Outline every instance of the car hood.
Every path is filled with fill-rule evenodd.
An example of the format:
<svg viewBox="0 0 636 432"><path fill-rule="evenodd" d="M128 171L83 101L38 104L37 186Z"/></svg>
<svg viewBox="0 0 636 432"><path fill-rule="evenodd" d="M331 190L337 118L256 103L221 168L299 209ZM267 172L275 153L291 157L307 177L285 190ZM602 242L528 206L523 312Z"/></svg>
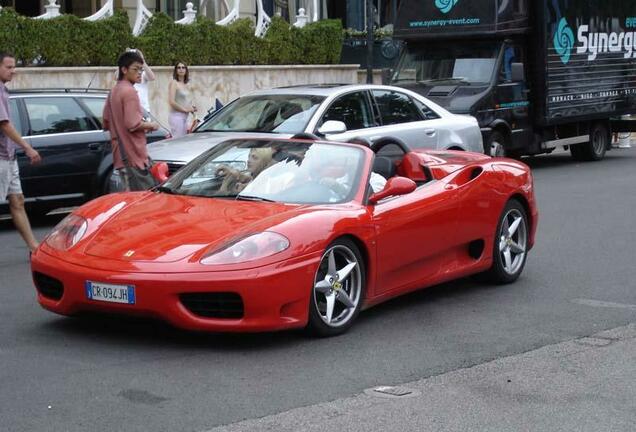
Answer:
<svg viewBox="0 0 636 432"><path fill-rule="evenodd" d="M183 260L196 253L222 247L228 243L243 237L269 229L299 214L307 212L309 206L292 205L280 203L271 203L181 196L153 193L149 193L142 198L127 205L99 227L86 241L83 251L86 255L120 261L149 261L161 263L174 262Z"/></svg>
<svg viewBox="0 0 636 432"><path fill-rule="evenodd" d="M189 134L183 137L164 140L152 143L148 145L148 152L150 157L156 161L161 161L185 163L189 162L197 156L219 143L229 140L239 138L288 138L292 135L286 134L258 133L234 132L203 132Z"/></svg>

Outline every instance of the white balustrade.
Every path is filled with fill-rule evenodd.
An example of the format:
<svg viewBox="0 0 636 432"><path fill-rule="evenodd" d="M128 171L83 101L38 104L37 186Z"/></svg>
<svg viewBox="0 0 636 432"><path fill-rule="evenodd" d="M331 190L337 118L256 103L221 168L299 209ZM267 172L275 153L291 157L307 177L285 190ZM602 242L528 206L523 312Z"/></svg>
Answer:
<svg viewBox="0 0 636 432"><path fill-rule="evenodd" d="M234 0L233 6L232 8L224 18L216 22L217 25L225 26L237 20L239 17L240 0ZM227 7L227 3L225 3L226 5Z"/></svg>
<svg viewBox="0 0 636 432"><path fill-rule="evenodd" d="M108 2L98 11L94 14L83 19L85 20L90 21L96 21L110 17L114 16L114 0L108 0Z"/></svg>
<svg viewBox="0 0 636 432"><path fill-rule="evenodd" d="M182 25L192 24L196 19L197 10L193 10L194 6L192 2L188 2L187 4L186 2L186 10L183 11L185 17L177 21L174 22L177 24L184 24Z"/></svg>
<svg viewBox="0 0 636 432"><path fill-rule="evenodd" d="M60 7L61 6L56 4L56 0L48 0L48 4L44 6L44 7L46 11L44 14L34 17L34 19L49 19L57 17L61 15L59 11Z"/></svg>
<svg viewBox="0 0 636 432"><path fill-rule="evenodd" d="M255 34L258 37L263 37L267 31L271 23L271 18L267 15L265 11L261 0L257 0L257 16Z"/></svg>
<svg viewBox="0 0 636 432"><path fill-rule="evenodd" d="M142 33L144 29L153 15L145 6L143 3L143 0L137 0L137 13L135 23L133 27L133 35L138 36Z"/></svg>

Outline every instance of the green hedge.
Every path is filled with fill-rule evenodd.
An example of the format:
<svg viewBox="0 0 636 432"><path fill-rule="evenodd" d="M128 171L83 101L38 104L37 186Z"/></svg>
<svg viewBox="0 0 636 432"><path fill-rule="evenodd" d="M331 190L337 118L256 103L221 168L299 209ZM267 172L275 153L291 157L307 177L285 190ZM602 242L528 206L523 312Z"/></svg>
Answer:
<svg viewBox="0 0 636 432"><path fill-rule="evenodd" d="M301 29L293 27L279 17L274 17L265 38L254 37L254 26L250 19L240 19L227 26L219 26L208 18L198 17L196 22L190 25L178 25L169 17L162 13L155 14L141 36L136 38L132 36L126 13L118 10L113 17L95 22L89 22L72 15L64 15L50 20L37 20L19 15L10 9L3 9L0 15L0 50L12 51L22 65L64 66L103 66L115 64L118 56L127 47L136 47L142 50L150 65L172 65L180 60L192 65L302 64L333 64L339 61L343 35L342 26L340 20L326 20L309 24Z"/></svg>

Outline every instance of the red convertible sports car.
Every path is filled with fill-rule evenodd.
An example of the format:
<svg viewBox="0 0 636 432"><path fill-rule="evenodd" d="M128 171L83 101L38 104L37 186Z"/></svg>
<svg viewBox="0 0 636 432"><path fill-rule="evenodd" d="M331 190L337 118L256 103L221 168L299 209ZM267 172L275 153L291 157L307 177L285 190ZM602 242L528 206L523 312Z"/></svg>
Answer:
<svg viewBox="0 0 636 432"><path fill-rule="evenodd" d="M64 316L88 311L154 316L185 329L213 331L261 331L305 327L322 336L341 334L351 326L360 310L399 295L456 278L478 274L496 283L508 283L518 279L534 241L538 217L531 173L522 162L459 151L410 150L398 140L386 138L369 147L362 144L297 140L229 140L208 150L152 191L110 194L83 205L58 224L32 256L32 271L40 305Z"/></svg>

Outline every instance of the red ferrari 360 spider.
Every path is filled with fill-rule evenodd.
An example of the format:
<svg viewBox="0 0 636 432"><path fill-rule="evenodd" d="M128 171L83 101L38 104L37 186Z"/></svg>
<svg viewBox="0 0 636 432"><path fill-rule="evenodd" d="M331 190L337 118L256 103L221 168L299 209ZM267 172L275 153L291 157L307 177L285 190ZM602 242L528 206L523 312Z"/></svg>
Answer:
<svg viewBox="0 0 636 432"><path fill-rule="evenodd" d="M258 331L305 327L320 335L336 335L350 328L360 310L410 291L477 273L496 283L508 283L518 279L534 241L538 217L530 170L521 162L466 152L410 150L395 139L382 140L372 146L304 140L243 140L226 141L208 150L152 191L107 195L83 205L58 224L32 256L32 271L40 305L64 316L89 311L155 316L184 329L219 331Z"/></svg>

